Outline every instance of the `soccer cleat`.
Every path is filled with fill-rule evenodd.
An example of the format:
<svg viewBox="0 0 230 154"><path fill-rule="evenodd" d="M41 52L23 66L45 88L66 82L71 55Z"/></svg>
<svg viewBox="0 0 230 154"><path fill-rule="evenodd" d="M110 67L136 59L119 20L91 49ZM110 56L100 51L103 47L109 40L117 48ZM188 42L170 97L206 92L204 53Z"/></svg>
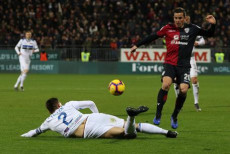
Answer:
<svg viewBox="0 0 230 154"><path fill-rule="evenodd" d="M18 91L18 87L14 87L14 90L17 91Z"/></svg>
<svg viewBox="0 0 230 154"><path fill-rule="evenodd" d="M198 112L201 111L201 107L200 109L198 102L197 104L194 104L195 108Z"/></svg>
<svg viewBox="0 0 230 154"><path fill-rule="evenodd" d="M141 106L137 108L128 107L127 106L126 111L129 116L136 116L140 113L148 111L149 108L146 106Z"/></svg>
<svg viewBox="0 0 230 154"><path fill-rule="evenodd" d="M157 119L155 116L153 122L155 125L159 125L160 123L161 118Z"/></svg>
<svg viewBox="0 0 230 154"><path fill-rule="evenodd" d="M174 129L176 129L178 126L177 120L174 120L172 116L171 118L171 127Z"/></svg>
<svg viewBox="0 0 230 154"><path fill-rule="evenodd" d="M24 88L22 87L20 87L20 91L24 91Z"/></svg>
<svg viewBox="0 0 230 154"><path fill-rule="evenodd" d="M171 138L176 138L178 134L176 131L173 131L169 130L166 135L166 137Z"/></svg>

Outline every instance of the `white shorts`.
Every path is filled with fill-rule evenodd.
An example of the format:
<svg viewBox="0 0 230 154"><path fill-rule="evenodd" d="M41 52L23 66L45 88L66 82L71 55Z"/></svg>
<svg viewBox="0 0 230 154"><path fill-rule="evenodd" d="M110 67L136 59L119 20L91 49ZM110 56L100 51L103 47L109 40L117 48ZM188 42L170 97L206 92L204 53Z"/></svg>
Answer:
<svg viewBox="0 0 230 154"><path fill-rule="evenodd" d="M84 138L98 138L105 133L110 129L114 127L118 127L123 128L124 124L124 119L121 119L115 116L109 115L110 114L96 113L92 113L91 115L90 113L86 122L84 133Z"/></svg>
<svg viewBox="0 0 230 154"><path fill-rule="evenodd" d="M29 60L31 59L22 55L19 56L20 67L21 71L28 70L29 70L31 60Z"/></svg>
<svg viewBox="0 0 230 154"><path fill-rule="evenodd" d="M198 70L195 59L194 57L191 57L190 62L191 65L190 74L191 79L193 77L197 77L198 75Z"/></svg>

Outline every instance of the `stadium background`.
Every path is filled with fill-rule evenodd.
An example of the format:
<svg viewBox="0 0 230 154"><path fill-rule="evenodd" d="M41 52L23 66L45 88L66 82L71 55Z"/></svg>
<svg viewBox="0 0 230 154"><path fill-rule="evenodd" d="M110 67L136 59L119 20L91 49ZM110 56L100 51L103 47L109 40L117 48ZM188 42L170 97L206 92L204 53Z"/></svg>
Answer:
<svg viewBox="0 0 230 154"><path fill-rule="evenodd" d="M230 42L230 4L228 0L184 0L126 0L58 0L2 0L0 4L0 70L0 104L1 112L0 139L1 153L112 153L229 153L228 146L230 140L229 123L229 76L220 74L230 74L229 62ZM100 140L66 139L55 133L48 132L36 138L26 139L19 137L23 133L40 125L48 115L44 105L45 100L51 97L59 97L62 102L73 100L80 100L89 99L94 101L101 112L112 114L122 118L126 118L125 107L132 106L146 105L150 107L150 111L137 117L137 122L143 121L152 123L155 107L156 96L160 86L160 75L144 75L148 74L155 74L154 72L146 73L137 72L132 75L123 75L127 66L134 63L127 64L120 62L120 48L128 48L147 35L155 31L172 20L172 10L179 6L185 8L190 15L193 23L202 26L206 14L213 14L218 21L214 38L205 38L207 45L201 48L211 49L211 64L197 64L204 70L210 66L221 68L222 72L215 72L216 76L204 75L208 73L199 76L201 90L200 101L202 112L196 113L193 106L192 90L190 90L185 105L181 114L178 131L180 134L176 140L168 140L161 136L140 134L136 140ZM32 29L34 39L38 42L39 50L48 52L48 62L39 62L39 54L33 56L32 65L33 69L25 82L25 92L13 92L13 85L19 73L18 60L14 48L20 38L24 37L24 31ZM108 83L115 78L123 80L126 85L126 91L122 96L116 97L110 95L107 89ZM171 130L169 118L173 108L175 97L172 89L164 109L161 127ZM81 51L87 51L91 53L90 63L81 63ZM215 52L223 52L225 56L224 63L215 64ZM160 39L143 48L164 48L164 42ZM56 71L53 75L49 68L56 67L48 64L56 63L59 67L63 67L64 72ZM107 68L108 72L98 71L97 68ZM124 72L116 72L117 67L121 68ZM9 71L2 70L3 66L9 68ZM159 70L161 64L152 63L152 65L159 65ZM139 65L147 65L145 62Z"/></svg>

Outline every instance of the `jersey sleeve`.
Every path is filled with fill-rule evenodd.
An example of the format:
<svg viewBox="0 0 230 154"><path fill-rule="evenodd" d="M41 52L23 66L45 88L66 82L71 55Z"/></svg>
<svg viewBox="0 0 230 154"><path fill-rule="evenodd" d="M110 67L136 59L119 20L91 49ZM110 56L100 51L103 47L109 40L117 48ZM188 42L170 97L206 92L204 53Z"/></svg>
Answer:
<svg viewBox="0 0 230 154"><path fill-rule="evenodd" d="M71 103L71 104L75 109L79 110L83 109L88 108L94 113L99 113L98 109L96 105L93 101L71 101L67 103Z"/></svg>
<svg viewBox="0 0 230 154"><path fill-rule="evenodd" d="M22 40L20 40L15 47L15 50L18 55L20 53L19 48L21 48Z"/></svg>
<svg viewBox="0 0 230 154"><path fill-rule="evenodd" d="M158 38L159 38L157 34L156 33L152 33L154 34L148 36L142 40L137 43L136 46L138 47L145 44L149 44L150 43Z"/></svg>
<svg viewBox="0 0 230 154"><path fill-rule="evenodd" d="M158 31L157 32L156 34L160 37L164 37L166 34L166 30L167 26L168 25L164 26Z"/></svg>
<svg viewBox="0 0 230 154"><path fill-rule="evenodd" d="M163 27L158 31L148 36L139 42L138 42L136 46L138 47L145 44L148 44L157 39L160 37L164 37L166 35L166 31L167 25Z"/></svg>
<svg viewBox="0 0 230 154"><path fill-rule="evenodd" d="M39 49L36 41L34 39L34 52L39 52Z"/></svg>
<svg viewBox="0 0 230 154"><path fill-rule="evenodd" d="M36 134L38 135L45 132L45 131L49 130L48 122L46 121L44 121L41 125L41 126L36 129Z"/></svg>
<svg viewBox="0 0 230 154"><path fill-rule="evenodd" d="M197 26L199 33L198 31L198 35L203 36L210 37L214 36L215 28L215 24L211 24L211 27L207 30L201 28Z"/></svg>

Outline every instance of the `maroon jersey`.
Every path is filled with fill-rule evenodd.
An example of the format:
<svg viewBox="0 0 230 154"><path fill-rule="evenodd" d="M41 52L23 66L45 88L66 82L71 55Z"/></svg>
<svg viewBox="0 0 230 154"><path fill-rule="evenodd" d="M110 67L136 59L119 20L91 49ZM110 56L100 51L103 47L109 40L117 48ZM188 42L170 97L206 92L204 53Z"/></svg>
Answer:
<svg viewBox="0 0 230 154"><path fill-rule="evenodd" d="M195 40L197 35L206 36L211 36L214 34L215 26L213 24L209 30L204 30L199 27L199 26L192 24L185 24L183 28L179 28L177 27L173 24L167 24L167 25L163 27L158 31L157 30L156 34L151 35L138 43L137 46L144 45L142 44L148 43L160 37L165 37L166 41L166 46L167 50L164 64L165 63L177 66L184 67L190 67L190 60Z"/></svg>

